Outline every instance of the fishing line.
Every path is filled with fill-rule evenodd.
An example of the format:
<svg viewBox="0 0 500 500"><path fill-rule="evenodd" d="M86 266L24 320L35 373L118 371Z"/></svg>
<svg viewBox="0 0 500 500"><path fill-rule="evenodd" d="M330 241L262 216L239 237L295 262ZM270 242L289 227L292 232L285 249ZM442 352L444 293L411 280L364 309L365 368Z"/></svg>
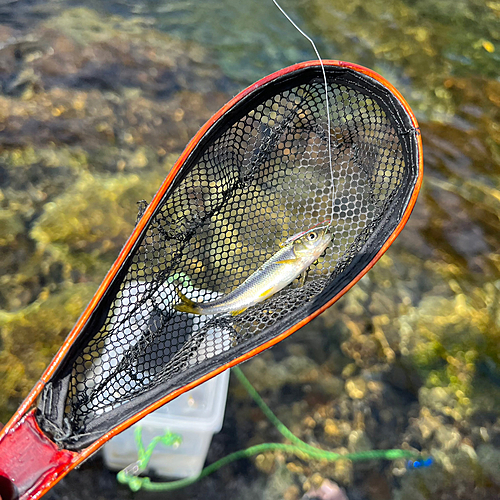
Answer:
<svg viewBox="0 0 500 500"><path fill-rule="evenodd" d="M285 17L293 26L296 30L310 42L317 57L321 65L323 75L325 90L325 102L326 106L328 130L327 130L329 162L330 170L332 191L331 212L331 219L329 223L330 227L333 223L334 217L335 189L331 144L331 125L330 110L328 94L328 87L325 68L322 59L316 46L313 40L296 24L279 4L276 0L272 0L273 2Z"/></svg>

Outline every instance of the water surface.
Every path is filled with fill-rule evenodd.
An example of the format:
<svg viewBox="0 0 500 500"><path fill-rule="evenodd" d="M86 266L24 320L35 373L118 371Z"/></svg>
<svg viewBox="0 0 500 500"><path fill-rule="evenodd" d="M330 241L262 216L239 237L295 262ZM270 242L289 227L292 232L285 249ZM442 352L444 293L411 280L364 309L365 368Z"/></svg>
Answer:
<svg viewBox="0 0 500 500"><path fill-rule="evenodd" d="M357 0L283 0L284 8L315 41L323 58L349 60L379 72L400 90L418 116L424 143L425 181L410 223L384 258L350 293L315 322L244 367L251 380L266 397L273 410L302 438L330 449L413 447L433 454L437 462L430 469L408 472L403 463L320 464L272 454L233 467L171 498L199 497L210 488L218 497L238 493L243 498L297 498L325 477L338 482L351 498L499 498L500 424L500 260L499 256L500 206L500 3L475 0L365 1ZM53 1L19 0L0 3L0 275L0 417L5 422L35 382L108 269L134 225L138 200L150 200L174 161L202 123L239 90L279 68L315 57L309 43L289 25L270 1ZM225 425L210 451L209 461L260 441L277 439L277 435L234 382L231 388ZM130 497L108 474L91 462L86 469L72 473L51 495Z"/></svg>

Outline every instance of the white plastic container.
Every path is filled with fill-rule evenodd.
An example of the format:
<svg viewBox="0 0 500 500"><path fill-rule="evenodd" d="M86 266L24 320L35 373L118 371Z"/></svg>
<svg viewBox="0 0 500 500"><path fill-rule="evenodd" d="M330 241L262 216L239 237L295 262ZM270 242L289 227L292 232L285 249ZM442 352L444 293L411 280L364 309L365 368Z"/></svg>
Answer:
<svg viewBox="0 0 500 500"><path fill-rule="evenodd" d="M143 444L146 448L154 437L165 434L167 430L180 435L183 443L173 447L166 447L162 444L158 444L153 453L146 472L169 478L180 478L198 475L203 467L213 434L221 430L224 415L229 379L229 369L221 374L180 396L147 416L139 422L107 442L103 448L105 465L113 470L120 470L137 461L138 457L134 434L135 426L141 425Z"/></svg>

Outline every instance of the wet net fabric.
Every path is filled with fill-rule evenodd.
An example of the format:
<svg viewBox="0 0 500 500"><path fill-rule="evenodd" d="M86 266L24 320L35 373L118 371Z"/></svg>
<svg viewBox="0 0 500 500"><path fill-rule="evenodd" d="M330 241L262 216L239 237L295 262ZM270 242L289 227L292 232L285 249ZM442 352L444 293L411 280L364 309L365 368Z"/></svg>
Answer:
<svg viewBox="0 0 500 500"><path fill-rule="evenodd" d="M416 132L399 101L377 81L352 71L328 68L328 94L331 124L328 131L324 84L318 67L265 86L238 103L207 132L185 162L150 221L141 238L91 320L42 395L38 418L43 428L68 449L84 446L159 398L277 336L327 302L362 270L393 232L407 204L417 176ZM287 238L326 220L333 221L333 239L320 259L310 267L305 284L296 281L270 298L238 315L195 315L178 312L172 307L179 302L176 287L193 301L210 301L233 290L275 253ZM328 155L328 134L331 142L332 167Z"/></svg>

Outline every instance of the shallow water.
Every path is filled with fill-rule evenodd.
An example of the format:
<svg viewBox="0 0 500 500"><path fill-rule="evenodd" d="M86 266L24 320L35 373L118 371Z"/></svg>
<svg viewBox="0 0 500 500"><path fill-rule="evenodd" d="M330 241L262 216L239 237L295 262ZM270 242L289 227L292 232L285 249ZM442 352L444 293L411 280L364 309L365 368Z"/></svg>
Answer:
<svg viewBox="0 0 500 500"><path fill-rule="evenodd" d="M323 478L336 480L351 498L498 498L500 491L500 367L500 253L500 6L499 2L435 0L407 1L303 0L282 2L287 11L316 42L322 57L352 61L379 72L400 90L417 115L423 135L425 174L423 189L407 227L379 264L342 300L314 322L272 350L243 367L276 412L300 437L335 450L410 446L432 453L437 463L427 470L407 472L403 464L326 465L269 455L231 468L207 481L218 496L242 490L242 497L297 498ZM82 310L134 225L138 200L150 199L180 152L201 124L241 88L289 64L315 58L310 46L269 1L236 2L154 1L18 1L0 3L0 245L3 258L0 264L0 419L5 421L27 393ZM208 457L211 461L254 442L278 439L275 433L235 384L231 386L226 423ZM131 496L91 462L84 471L74 472L54 490L53 497L81 494L82 498L99 495L94 484L100 484L106 498ZM208 488L201 483L171 498L196 497Z"/></svg>

